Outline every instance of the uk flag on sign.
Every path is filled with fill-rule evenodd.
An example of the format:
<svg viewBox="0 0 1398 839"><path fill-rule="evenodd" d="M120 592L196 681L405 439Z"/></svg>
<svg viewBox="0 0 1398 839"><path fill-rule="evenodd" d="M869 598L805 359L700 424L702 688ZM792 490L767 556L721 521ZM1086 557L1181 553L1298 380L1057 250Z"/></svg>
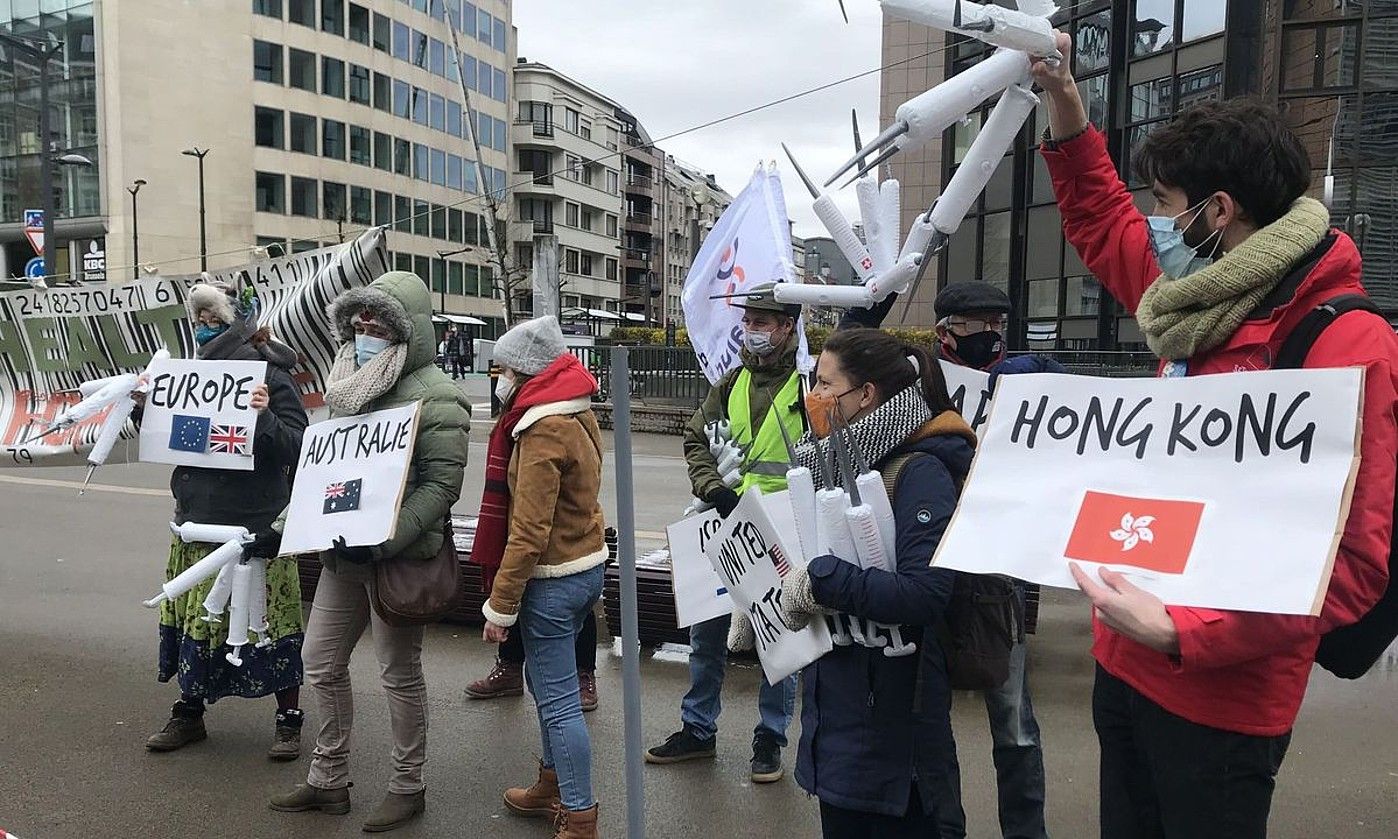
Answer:
<svg viewBox="0 0 1398 839"><path fill-rule="evenodd" d="M359 509L362 489L362 479L355 479L347 481L332 483L326 487L323 514L354 511Z"/></svg>
<svg viewBox="0 0 1398 839"><path fill-rule="evenodd" d="M206 417L174 414L172 418L171 432L169 440L169 447L172 451L187 452L202 454L208 450L210 426L210 419Z"/></svg>
<svg viewBox="0 0 1398 839"><path fill-rule="evenodd" d="M1134 567L1163 573L1176 574L1185 572L1206 506L1202 502L1122 496L1088 490L1085 495L1064 553L1067 558L1103 564Z"/></svg>
<svg viewBox="0 0 1398 839"><path fill-rule="evenodd" d="M209 452L247 456L249 435L246 427L231 425L213 425L209 434Z"/></svg>

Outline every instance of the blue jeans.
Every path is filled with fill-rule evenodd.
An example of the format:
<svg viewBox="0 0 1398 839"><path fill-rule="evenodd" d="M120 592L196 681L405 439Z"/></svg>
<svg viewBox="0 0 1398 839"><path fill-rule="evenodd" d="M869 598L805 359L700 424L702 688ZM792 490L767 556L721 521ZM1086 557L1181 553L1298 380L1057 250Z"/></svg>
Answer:
<svg viewBox="0 0 1398 839"><path fill-rule="evenodd" d="M1027 644L1020 642L1012 647L1009 664L1009 677L1000 688L983 692L993 743L992 755L997 777L999 823L1004 839L1047 839L1044 813L1045 776L1039 726L1034 714L1027 681ZM952 750L948 774L938 795L938 818L943 839L959 839L966 836L965 815L960 802L959 766Z"/></svg>
<svg viewBox="0 0 1398 839"><path fill-rule="evenodd" d="M537 707L540 723L543 767L556 769L563 806L572 811L588 810L596 803L592 793L590 740L581 709L575 651L575 642L584 621L602 592L605 569L600 565L587 571L566 577L533 579L527 584L520 608L518 626L524 644L526 680Z"/></svg>
<svg viewBox="0 0 1398 839"><path fill-rule="evenodd" d="M717 721L721 711L721 692L727 660L727 636L731 619L727 615L692 625L690 662L691 686L682 701L681 720L699 737L706 739L714 737L717 731ZM759 722L754 730L755 734L770 733L783 748L787 745L786 731L794 711L797 679L794 674L776 686L769 685L763 677L759 693Z"/></svg>

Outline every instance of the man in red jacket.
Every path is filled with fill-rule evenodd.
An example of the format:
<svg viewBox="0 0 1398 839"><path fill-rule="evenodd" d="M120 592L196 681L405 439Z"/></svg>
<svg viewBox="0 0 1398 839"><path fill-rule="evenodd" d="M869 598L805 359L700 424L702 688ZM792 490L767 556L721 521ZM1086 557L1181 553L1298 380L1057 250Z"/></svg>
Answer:
<svg viewBox="0 0 1398 839"><path fill-rule="evenodd" d="M1398 433L1398 340L1383 318L1360 310L1341 315L1316 341L1305 367L1365 367L1361 460L1355 493L1320 617L1247 613L1169 606L1108 570L1093 578L1075 568L1074 575L1095 606L1093 653L1098 664L1092 707L1101 750L1101 836L1240 839L1265 836L1272 792L1323 632L1357 621L1377 602L1387 583ZM1138 211L1107 152L1102 133L1090 125L1066 60L1055 68L1039 61L1033 74L1048 96L1049 127L1042 148L1062 214L1065 235L1094 275L1135 315L1166 376L1268 369L1292 326L1317 306L1342 294L1362 293L1360 256L1350 237L1331 227L1325 206L1304 196L1311 183L1307 151L1273 108L1243 99L1194 106L1148 136L1132 157L1137 174L1152 187L1156 207L1149 218ZM1061 54L1071 55L1071 39L1058 35ZM1260 569L1266 557L1238 557Z"/></svg>

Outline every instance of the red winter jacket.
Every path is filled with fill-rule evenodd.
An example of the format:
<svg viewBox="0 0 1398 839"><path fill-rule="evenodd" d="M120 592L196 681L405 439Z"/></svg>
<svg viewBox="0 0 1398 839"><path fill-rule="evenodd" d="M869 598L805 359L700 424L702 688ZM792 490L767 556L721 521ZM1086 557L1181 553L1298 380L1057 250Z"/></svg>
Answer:
<svg viewBox="0 0 1398 839"><path fill-rule="evenodd" d="M1324 331L1307 358L1305 367L1365 366L1360 465L1356 488L1320 617L1249 613L1182 607L1168 607L1179 633L1180 656L1169 657L1128 639L1094 621L1093 653L1102 667L1172 713L1199 724L1250 735L1275 736L1291 730L1303 697L1321 633L1356 621L1375 604L1386 587L1398 443L1398 340L1388 323L1368 312L1346 313ZM1134 314L1146 289L1160 273L1150 246L1147 222L1119 178L1100 132L1092 127L1083 135L1043 151L1061 210L1065 235L1091 272ZM1317 305L1341 294L1361 292L1361 258L1351 238L1333 229L1313 253L1301 262L1225 344L1188 359L1188 375L1267 369L1293 326Z"/></svg>

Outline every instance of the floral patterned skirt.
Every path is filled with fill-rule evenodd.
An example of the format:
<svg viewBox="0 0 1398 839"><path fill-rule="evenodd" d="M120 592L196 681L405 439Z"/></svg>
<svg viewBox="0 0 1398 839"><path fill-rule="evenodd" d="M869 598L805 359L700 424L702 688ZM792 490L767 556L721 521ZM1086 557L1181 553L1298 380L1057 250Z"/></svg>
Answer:
<svg viewBox="0 0 1398 839"><path fill-rule="evenodd" d="M302 684L301 652L304 630L299 579L295 557L284 557L267 561L267 616L269 645L260 648L248 643L241 650L242 666L235 666L226 660L227 620L213 624L205 621L203 603L215 581L211 578L175 600L162 602L159 609L159 635L158 680L164 683L176 678L183 696L199 698L211 703L229 695L255 699ZM171 580L219 546L207 543L185 543L177 536L172 540L165 580Z"/></svg>

